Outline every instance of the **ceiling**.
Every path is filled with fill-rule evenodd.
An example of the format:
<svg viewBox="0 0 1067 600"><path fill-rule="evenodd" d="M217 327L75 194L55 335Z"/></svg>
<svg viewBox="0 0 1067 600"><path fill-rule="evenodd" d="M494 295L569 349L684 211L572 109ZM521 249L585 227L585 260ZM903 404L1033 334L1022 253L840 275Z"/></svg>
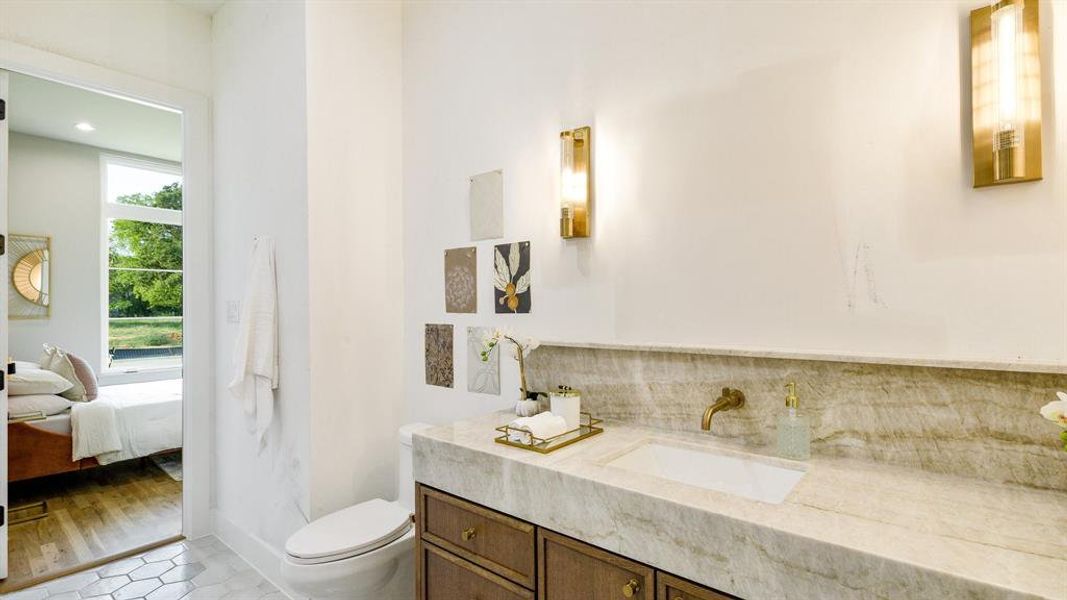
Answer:
<svg viewBox="0 0 1067 600"><path fill-rule="evenodd" d="M177 112L16 73L11 73L9 99L7 109L10 129L16 132L94 146L105 149L180 162L182 138L181 115ZM91 124L96 130L89 132L78 131L74 125L84 122Z"/></svg>

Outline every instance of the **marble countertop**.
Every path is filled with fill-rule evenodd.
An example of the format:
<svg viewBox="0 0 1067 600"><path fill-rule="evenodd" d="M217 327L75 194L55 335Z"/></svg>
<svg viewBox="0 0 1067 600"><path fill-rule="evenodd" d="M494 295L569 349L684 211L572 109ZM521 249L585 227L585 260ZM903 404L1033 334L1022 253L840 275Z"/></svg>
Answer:
<svg viewBox="0 0 1067 600"><path fill-rule="evenodd" d="M510 419L505 411L415 433L415 480L742 598L1032 598L1067 599L1067 494L932 474L846 459L812 457L805 476L782 504L769 504L606 466L607 461L650 439L703 448L741 450L706 434L665 431L608 422L604 433L546 456L494 443L494 427Z"/></svg>

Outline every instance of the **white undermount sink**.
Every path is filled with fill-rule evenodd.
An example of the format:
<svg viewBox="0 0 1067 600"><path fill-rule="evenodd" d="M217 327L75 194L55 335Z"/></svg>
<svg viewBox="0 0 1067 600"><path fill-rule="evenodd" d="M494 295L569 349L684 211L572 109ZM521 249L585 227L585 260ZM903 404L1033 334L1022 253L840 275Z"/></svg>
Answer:
<svg viewBox="0 0 1067 600"><path fill-rule="evenodd" d="M799 466L792 468L756 457L673 445L649 441L609 461L606 465L706 489L722 492L769 503L781 504L806 472Z"/></svg>

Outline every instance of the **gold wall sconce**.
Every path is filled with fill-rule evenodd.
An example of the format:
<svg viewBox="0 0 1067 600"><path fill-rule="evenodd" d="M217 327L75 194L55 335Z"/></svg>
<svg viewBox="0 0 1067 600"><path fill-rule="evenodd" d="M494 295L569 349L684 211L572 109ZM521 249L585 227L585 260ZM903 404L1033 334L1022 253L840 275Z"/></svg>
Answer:
<svg viewBox="0 0 1067 600"><path fill-rule="evenodd" d="M1038 0L1002 0L970 13L972 65L972 107L974 188L1042 179L1041 138L1041 85L1038 16Z"/></svg>
<svg viewBox="0 0 1067 600"><path fill-rule="evenodd" d="M560 200L561 204L560 235L565 239L590 237L589 223L590 209L593 198L593 184L591 174L591 128L587 126L571 130L560 132L561 150L561 171Z"/></svg>

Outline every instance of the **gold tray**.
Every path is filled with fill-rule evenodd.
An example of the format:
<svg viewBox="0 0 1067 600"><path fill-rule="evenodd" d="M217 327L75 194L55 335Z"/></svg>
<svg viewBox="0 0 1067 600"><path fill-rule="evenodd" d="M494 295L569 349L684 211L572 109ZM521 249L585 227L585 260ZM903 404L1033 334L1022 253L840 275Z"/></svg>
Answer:
<svg viewBox="0 0 1067 600"><path fill-rule="evenodd" d="M497 443L543 454L547 454L564 447L599 434L603 432L603 428L596 426L602 423L601 419L593 418L591 414L582 412L579 417L583 421L578 428L550 438L545 439L537 438L526 432L513 429L506 425L494 429L503 434L493 440ZM512 431L531 437L531 443L527 444L515 441L509 439L509 435Z"/></svg>

